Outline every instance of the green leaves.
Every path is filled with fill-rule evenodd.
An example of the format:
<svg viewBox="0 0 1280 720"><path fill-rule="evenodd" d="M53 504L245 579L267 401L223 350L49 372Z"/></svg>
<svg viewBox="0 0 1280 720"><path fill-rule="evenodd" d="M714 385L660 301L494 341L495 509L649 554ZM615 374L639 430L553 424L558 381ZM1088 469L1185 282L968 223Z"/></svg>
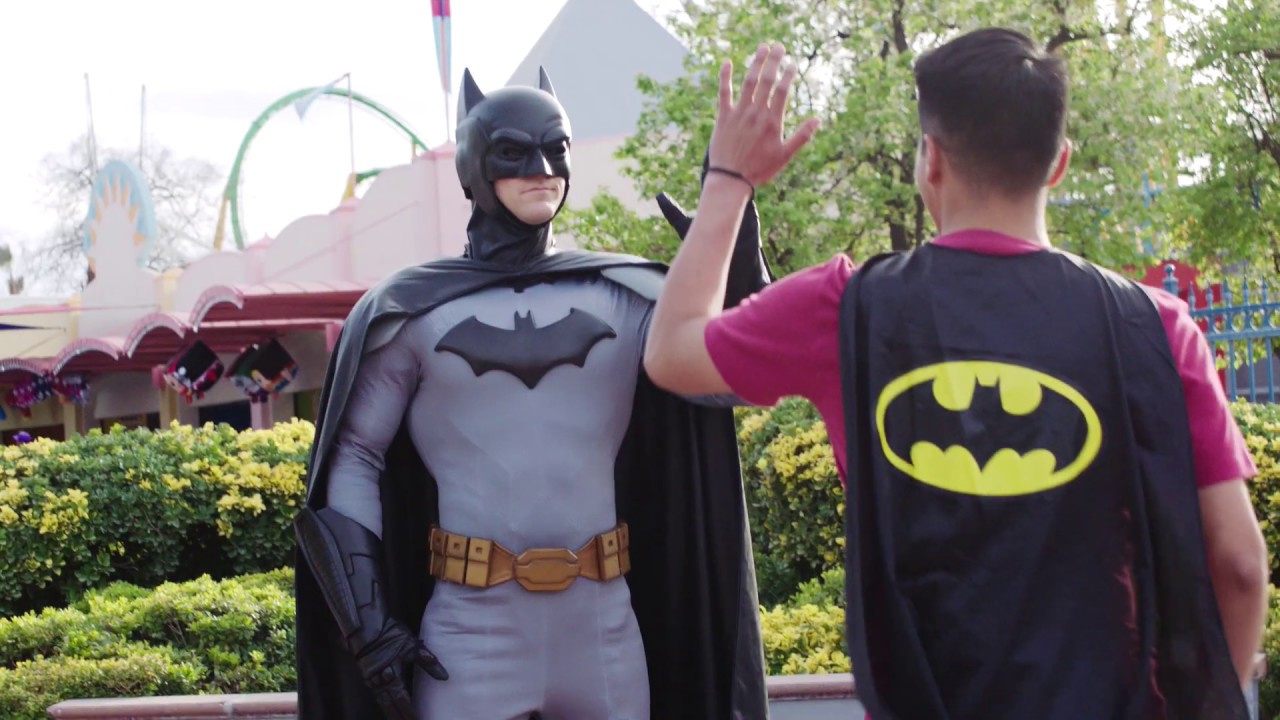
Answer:
<svg viewBox="0 0 1280 720"><path fill-rule="evenodd" d="M75 607L0 619L0 716L17 720L36 720L47 716L46 708L65 699L215 693L286 692L296 685L293 583L293 571L283 569L217 582L206 576L183 584L167 583L151 591L120 583L89 594Z"/></svg>
<svg viewBox="0 0 1280 720"><path fill-rule="evenodd" d="M1203 116L1204 153L1194 175L1199 183L1188 192L1188 226L1193 237L1215 239L1192 255L1220 254L1222 264L1247 263L1255 270L1273 274L1280 265L1280 60L1280 6L1265 0L1228 0L1192 26L1180 49L1195 60L1201 106L1219 109Z"/></svg>
<svg viewBox="0 0 1280 720"><path fill-rule="evenodd" d="M798 584L820 576L825 571L842 567L844 559L843 493L825 426L810 403L797 399L787 399L771 409L744 409L738 411L742 469L747 491L748 512L758 572L760 602L765 606L782 602L794 593Z"/></svg>
<svg viewBox="0 0 1280 720"><path fill-rule="evenodd" d="M228 426L176 427L160 432L142 430L95 432L60 443L44 440L0 449L0 613L20 611L75 600L87 591L118 579L146 585L191 578L206 572L217 577L287 565L294 546L291 522L304 493L303 481L313 429L309 422L278 423L274 430L237 433Z"/></svg>
<svg viewBox="0 0 1280 720"><path fill-rule="evenodd" d="M914 163L919 137L912 68L919 54L963 32L992 24L1012 27L1056 48L1069 62L1072 96L1068 132L1075 152L1065 181L1051 192L1050 229L1054 243L1108 266L1147 265L1172 256L1210 264L1253 256L1275 236L1275 209L1256 210L1276 204L1276 170L1261 168L1240 142L1240 121L1230 120L1229 100L1256 108L1258 92L1248 83L1225 84L1220 91L1195 82L1192 62L1245 76L1239 47L1280 47L1278 10L1260 0L1231 0L1239 19L1200 18L1194 5L1165 2L1165 26L1184 34L1165 37L1152 22L1155 2L1126 2L1126 15L1075 0L879 0L742 3L737 0L695 0L672 28L689 50L686 76L668 84L639 80L650 104L617 154L643 198L665 191L695 212L700 164L714 124L717 67L726 57L735 61L735 82L741 83L744 61L761 41L783 41L800 68L790 116L791 128L807 117L820 117L824 127L784 174L757 194L764 245L771 262L782 275L844 251L861 260L886 249L907 249L930 239L936 232L915 191ZM570 216L571 231L588 247L623 250L670 261L679 241L664 224L636 216L607 194ZM1187 189L1191 178L1205 179L1204 188ZM1220 24L1224 32L1195 39ZM1273 74L1277 65L1273 58L1264 65Z"/></svg>

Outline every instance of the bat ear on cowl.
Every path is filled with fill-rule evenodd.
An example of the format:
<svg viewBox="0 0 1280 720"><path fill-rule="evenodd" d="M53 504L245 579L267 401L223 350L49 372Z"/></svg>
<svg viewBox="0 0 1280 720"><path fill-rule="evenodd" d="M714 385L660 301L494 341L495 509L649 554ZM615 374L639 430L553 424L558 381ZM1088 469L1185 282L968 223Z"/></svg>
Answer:
<svg viewBox="0 0 1280 720"><path fill-rule="evenodd" d="M554 97L556 94L548 74L543 66L539 66L539 89L546 92Z"/></svg>
<svg viewBox="0 0 1280 720"><path fill-rule="evenodd" d="M479 103L485 99L485 96L475 81L468 68L464 68L463 85L461 97L461 101L458 105L458 122L461 123Z"/></svg>

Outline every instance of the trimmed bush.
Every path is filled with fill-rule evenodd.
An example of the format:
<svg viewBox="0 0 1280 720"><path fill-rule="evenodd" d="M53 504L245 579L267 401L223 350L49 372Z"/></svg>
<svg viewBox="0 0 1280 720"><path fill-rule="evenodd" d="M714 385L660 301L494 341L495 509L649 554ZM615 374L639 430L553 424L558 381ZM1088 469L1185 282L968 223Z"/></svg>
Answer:
<svg viewBox="0 0 1280 720"><path fill-rule="evenodd" d="M46 718L45 709L65 699L165 695L292 691L296 688L293 574L288 568L216 582L206 577L180 584L168 583L149 591L122 582L87 593L74 607L46 610L0 620L0 717L22 720ZM822 607L808 602L843 584L842 573L836 571L811 584L788 605L761 612L766 659L771 674L849 672L849 661L843 641L844 609L838 606Z"/></svg>
<svg viewBox="0 0 1280 720"><path fill-rule="evenodd" d="M1269 605L1266 628L1264 632L1262 650L1266 656L1269 667L1267 674L1259 683L1259 719L1280 720L1280 676L1280 635L1280 589L1273 585L1270 589Z"/></svg>
<svg viewBox="0 0 1280 720"><path fill-rule="evenodd" d="M767 671L771 675L818 674L850 672L851 666L844 641L845 611L840 607L823 607L807 604L796 607L784 606L762 611L761 619Z"/></svg>
<svg viewBox="0 0 1280 720"><path fill-rule="evenodd" d="M1258 469L1258 476L1249 483L1253 504L1265 537L1268 549L1272 583L1280 583L1280 405L1257 405L1238 400L1232 407L1233 414L1244 435L1251 455Z"/></svg>
<svg viewBox="0 0 1280 720"><path fill-rule="evenodd" d="M167 431L130 430L96 431L60 443L46 440L0 449L0 615L72 602L87 591L120 579L149 587L166 580L184 580L206 574L219 578L289 565L294 541L290 524L304 493L307 456L314 428L309 422L293 421L268 430L238 433L226 425L197 428L175 425Z"/></svg>
<svg viewBox="0 0 1280 720"><path fill-rule="evenodd" d="M821 576L802 583L788 601L787 605L795 607L809 604L821 607L845 607L845 571L843 567L838 567L824 572Z"/></svg>
<svg viewBox="0 0 1280 720"><path fill-rule="evenodd" d="M766 607L782 602L794 592L797 586L843 564L845 539L843 528L844 496L825 426L810 403L799 399L785 399L772 409L755 408L738 410L739 439L757 569L760 600Z"/></svg>
<svg viewBox="0 0 1280 720"><path fill-rule="evenodd" d="M852 671L844 636L845 630L844 586L845 574L841 567L826 571L821 577L804 582L787 602L770 610L761 609L762 635L768 673L776 675L807 674L822 674Z"/></svg>
<svg viewBox="0 0 1280 720"><path fill-rule="evenodd" d="M149 591L140 587L206 575L219 578L289 565L294 541L290 524L301 499L313 426L297 421L266 431L235 432L226 426L97 432L62 443L43 441L0 449L0 614L72 602L72 606L0 621L0 717L43 717L43 707L68 697L288 690L294 686L291 574L250 575L221 585L208 578ZM788 399L772 409L739 409L739 432L760 589L767 662L771 673L848 672L843 633L843 496L824 426L809 402ZM1280 556L1280 406L1232 405L1261 475L1249 485L1268 542L1275 577ZM1280 596L1274 592L1265 649L1273 662L1280 654ZM1264 718L1280 714L1280 672L1262 683Z"/></svg>
<svg viewBox="0 0 1280 720"><path fill-rule="evenodd" d="M63 657L23 663L12 670L0 668L0 712L12 720L43 720L48 717L47 708L65 699L127 697L191 694L198 685L199 670L170 651L137 645L128 656L93 660Z"/></svg>
<svg viewBox="0 0 1280 720"><path fill-rule="evenodd" d="M296 687L293 581L293 571L284 569L217 582L206 577L180 584L166 583L151 591L120 583L99 591L90 591L75 607L45 611L0 620L0 716L20 720L46 718L46 708L65 699L159 695L292 691Z"/></svg>

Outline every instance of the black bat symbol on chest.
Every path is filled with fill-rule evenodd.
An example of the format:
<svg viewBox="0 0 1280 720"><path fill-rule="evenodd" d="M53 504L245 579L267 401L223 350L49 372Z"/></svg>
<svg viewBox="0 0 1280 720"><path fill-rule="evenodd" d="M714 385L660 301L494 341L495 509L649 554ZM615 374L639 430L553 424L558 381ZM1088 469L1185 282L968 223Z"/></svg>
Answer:
<svg viewBox="0 0 1280 720"><path fill-rule="evenodd" d="M601 340L618 337L616 332L604 321L588 312L574 308L566 317L543 327L536 327L531 311L522 317L519 311L515 313L514 329L509 330L485 324L473 316L457 324L444 335L435 348L437 352L452 352L466 361L477 377L493 370L504 371L516 377L532 390L552 368L566 364L583 367L592 348Z"/></svg>

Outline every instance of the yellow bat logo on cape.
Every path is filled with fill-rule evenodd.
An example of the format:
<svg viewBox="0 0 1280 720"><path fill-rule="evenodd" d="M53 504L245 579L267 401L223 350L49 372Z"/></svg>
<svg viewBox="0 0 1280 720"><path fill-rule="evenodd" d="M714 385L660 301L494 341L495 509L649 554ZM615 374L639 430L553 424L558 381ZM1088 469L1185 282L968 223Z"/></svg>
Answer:
<svg viewBox="0 0 1280 720"><path fill-rule="evenodd" d="M890 381L879 395L876 410L876 425L885 457L894 467L917 481L948 491L981 496L1009 497L1043 492L1075 480L1097 458L1103 433L1098 415L1090 402L1076 389L1060 379L1020 365L990 361L951 361L920 367ZM998 407L993 404L973 408L976 389L986 393L998 392ZM899 437L910 435L909 461L893 448L889 436ZM895 399L907 409L890 419ZM931 398L921 396L925 383L931 383ZM886 432L886 424L904 423L901 429ZM1054 406L1045 412L1037 412L1052 398Z"/></svg>

